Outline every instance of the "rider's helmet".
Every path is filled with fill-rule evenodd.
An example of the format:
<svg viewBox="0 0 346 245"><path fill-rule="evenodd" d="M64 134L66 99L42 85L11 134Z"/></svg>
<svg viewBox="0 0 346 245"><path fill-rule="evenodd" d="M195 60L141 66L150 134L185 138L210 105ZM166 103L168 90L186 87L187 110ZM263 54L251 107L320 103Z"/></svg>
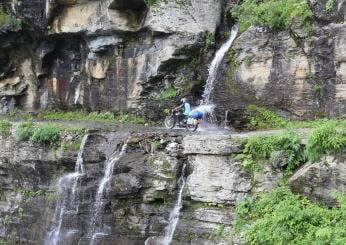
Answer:
<svg viewBox="0 0 346 245"><path fill-rule="evenodd" d="M187 99L186 98L182 98L181 101L182 103L186 103L187 101Z"/></svg>

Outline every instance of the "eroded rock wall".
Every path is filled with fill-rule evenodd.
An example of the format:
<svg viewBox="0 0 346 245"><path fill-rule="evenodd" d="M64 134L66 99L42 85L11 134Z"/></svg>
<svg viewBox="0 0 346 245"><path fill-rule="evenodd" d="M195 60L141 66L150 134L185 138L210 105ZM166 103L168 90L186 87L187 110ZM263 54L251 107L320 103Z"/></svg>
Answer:
<svg viewBox="0 0 346 245"><path fill-rule="evenodd" d="M260 27L252 27L239 36L228 55L224 60L222 71L219 76L216 90L214 96L214 100L219 106L220 111L230 110L234 112L243 111L247 105L252 104L269 107L288 117L299 118L309 118L317 116L341 116L346 114L345 106L346 102L344 67L345 33L345 8L346 2L342 0L334 1L333 11L329 13L326 9L326 1L309 1L314 14L313 21L313 33L309 35L297 26L293 26L289 32L279 32Z"/></svg>
<svg viewBox="0 0 346 245"><path fill-rule="evenodd" d="M143 244L147 238L151 236L150 244L155 244L165 233L171 211L176 201L178 192L178 180L182 173L183 164L186 165L186 185L183 191L183 207L179 216L179 220L174 236L174 244L230 244L230 234L235 218L235 204L246 197L273 189L283 176L282 165L271 162L262 163L263 170L256 172L246 171L236 156L243 149L241 143L246 135L228 136L230 135L185 136L174 133L169 134L161 133L136 133L91 131L83 151L85 172L80 178L76 191L78 212L67 212L62 220L60 243L68 244L89 244L91 237L89 230L92 216L95 211L95 202L96 194L110 156L121 149L123 144L127 142L126 151L116 163L110 182L109 192L105 201L104 210L100 214L105 234L96 236L95 244ZM73 173L77 155L77 151L60 148L56 149L23 142L19 143L10 137L1 136L0 163L1 202L0 209L1 224L0 229L0 237L12 244L42 244L52 226L56 205L60 198L58 180L67 173ZM340 154L336 156L329 156L317 163L307 163L290 178L290 184L293 191L305 195L313 201L322 202L330 206L337 206L332 192L345 192L345 157ZM233 236L233 244L244 244L240 236Z"/></svg>
<svg viewBox="0 0 346 245"><path fill-rule="evenodd" d="M31 4L31 1L25 1L9 3L5 6L22 18L22 31L6 30L0 36L0 89L1 113L17 107L28 110L57 108L64 109L83 108L89 110L107 110L117 112L145 109L148 97L159 93L167 87L172 85L179 75L178 69L190 62L203 41L201 37L208 32L213 36L220 22L221 12L221 0L207 1L203 0L175 1L161 2L149 8L141 1L63 1L37 0ZM195 72L189 68L191 73Z"/></svg>

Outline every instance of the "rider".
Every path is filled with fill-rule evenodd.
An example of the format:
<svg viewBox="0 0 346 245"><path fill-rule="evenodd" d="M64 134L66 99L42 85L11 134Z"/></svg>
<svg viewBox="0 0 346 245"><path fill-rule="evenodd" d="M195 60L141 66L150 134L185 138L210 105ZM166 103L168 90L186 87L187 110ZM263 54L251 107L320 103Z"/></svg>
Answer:
<svg viewBox="0 0 346 245"><path fill-rule="evenodd" d="M191 110L191 107L186 98L182 98L181 101L182 104L176 108L175 109L175 110L179 110L183 109L183 114L180 114L178 118L178 122L180 123L182 121L187 119L189 114Z"/></svg>

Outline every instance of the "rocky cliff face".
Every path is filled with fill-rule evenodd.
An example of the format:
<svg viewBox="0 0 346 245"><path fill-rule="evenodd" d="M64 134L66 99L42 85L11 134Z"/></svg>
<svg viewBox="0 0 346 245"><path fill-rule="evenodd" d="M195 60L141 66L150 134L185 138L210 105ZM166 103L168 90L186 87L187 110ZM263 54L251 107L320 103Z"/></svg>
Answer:
<svg viewBox="0 0 346 245"><path fill-rule="evenodd" d="M266 28L253 27L241 34L230 52L228 59L224 59L223 70L219 77L219 82L213 99L225 110L231 108L235 110L242 110L248 104L262 105L271 107L284 115L297 118L309 118L317 115L324 116L337 116L344 115L346 111L345 106L346 95L345 90L345 83L346 79L344 74L345 58L344 52L345 48L345 14L346 2L342 0L334 1L333 11L329 13L326 9L326 1L309 1L314 14L313 29L312 36L308 35L296 25L289 32L274 32Z"/></svg>
<svg viewBox="0 0 346 245"><path fill-rule="evenodd" d="M220 22L221 12L221 0L205 1L201 0L161 2L149 8L145 4L143 0L121 1L33 1L13 2L11 7L17 15L23 18L22 31L13 32L10 28L5 28L0 36L1 62L0 81L1 111L4 112L16 106L25 109L38 109L59 108L64 109L83 108L91 110L108 110L116 112L139 109L141 104L147 100L147 96L156 94L182 79L178 70L183 68L192 60L194 53L203 43L203 37L207 32L213 35Z"/></svg>
<svg viewBox="0 0 346 245"><path fill-rule="evenodd" d="M109 110L114 112L131 111L139 111L153 118L161 114L164 109L171 106L175 99L173 95L165 100L156 100L165 91L173 87L180 96L189 96L194 103L201 95L206 77L206 69L213 52L211 40L216 37L216 48L224 41L222 37L233 23L227 13L232 7L232 2L226 4L219 0L160 1L149 7L142 0L120 1L96 1L24 0L5 3L6 9L13 11L23 22L21 31L17 26L2 26L0 37L0 111L5 112L16 107L27 110L56 108L65 109ZM339 116L345 114L345 1L337 0L331 13L326 11L326 1L309 1L314 13L313 34L308 36L297 25L289 32L276 32L262 27L253 27L240 35L223 63L212 99L218 106L218 116L224 115L224 111L242 112L248 103L269 106L287 116L299 118L310 118L316 116Z"/></svg>
<svg viewBox="0 0 346 245"><path fill-rule="evenodd" d="M109 196L105 201L104 209L100 217L107 231L96 236L95 244L143 244L148 237L152 237L149 244L156 244L156 240L163 236L169 221L169 216L177 197L178 179L181 174L183 164L187 164L186 185L183 191L183 205L174 238L174 244L231 244L228 236L233 224L235 216L234 207L235 203L247 196L260 192L271 190L276 183L283 175L282 170L275 165L268 165L259 173L246 172L234 155L242 150L241 140L243 136L234 136L220 135L204 137L200 136L183 136L175 134L131 134L120 132L97 132L90 133L83 152L85 171L77 185L77 213L67 212L62 220L59 244L89 244L91 238L88 232L92 215L95 210L95 196L108 159L126 141L128 145L125 153L116 164L110 182ZM73 172L77 155L76 151L60 149L53 149L27 143L16 143L11 137L0 137L2 147L0 163L1 173L1 238L12 244L42 244L53 224L54 211L61 194L58 190L71 187L60 187L58 181L62 175ZM292 189L309 197L314 200L322 201L331 206L335 205L331 191L346 191L345 178L345 158L341 155L327 158L319 163L305 166L290 178ZM242 244L241 237L236 236L232 238L234 244Z"/></svg>

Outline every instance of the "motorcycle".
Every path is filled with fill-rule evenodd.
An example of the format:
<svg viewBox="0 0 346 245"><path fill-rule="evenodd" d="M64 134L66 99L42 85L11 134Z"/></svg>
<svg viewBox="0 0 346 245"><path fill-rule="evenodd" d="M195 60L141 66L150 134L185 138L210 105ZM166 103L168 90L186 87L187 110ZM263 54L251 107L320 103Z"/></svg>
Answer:
<svg viewBox="0 0 346 245"><path fill-rule="evenodd" d="M176 110L172 110L172 112L170 115L166 116L164 123L166 128L171 129L172 129L176 126L178 126L180 128L184 128L188 131L190 131L195 132L198 128L199 125L202 121L202 119L197 119L190 117L179 122L179 117L181 114L180 112Z"/></svg>

